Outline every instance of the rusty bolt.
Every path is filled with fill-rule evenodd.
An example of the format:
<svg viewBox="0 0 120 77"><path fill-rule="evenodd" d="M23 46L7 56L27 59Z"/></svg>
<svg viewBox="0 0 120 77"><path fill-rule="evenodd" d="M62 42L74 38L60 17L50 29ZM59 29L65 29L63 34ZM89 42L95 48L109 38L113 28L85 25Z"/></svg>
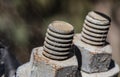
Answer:
<svg viewBox="0 0 120 77"><path fill-rule="evenodd" d="M74 33L74 29L73 29L72 25L69 24L65 22L61 21L55 21L49 25L47 31L44 44L43 48L44 50L43 55L49 58L56 60L64 60L70 57L71 57L71 53L70 50L71 46Z"/></svg>
<svg viewBox="0 0 120 77"><path fill-rule="evenodd" d="M83 76L84 77L90 77L90 76L86 76L88 75L92 75L91 76L92 77L98 77L102 76L100 73L100 72L104 72L104 74L108 74L108 75L104 76L105 77L110 77L114 75L119 72L119 70L117 65L118 64L113 63L111 58L112 58L112 49L109 43L106 42L106 39L110 24L111 20L110 19L107 15L105 15L102 13L94 11L90 11L86 17L83 27L81 34L76 34L74 37L73 43L78 47L82 55L82 64L81 68ZM110 72L110 68L112 68L114 70L116 68L117 70L113 73L110 74L109 75ZM116 66L113 66L111 67L111 63ZM92 74L94 73L98 73L100 74ZM108 72L106 72L107 70Z"/></svg>
<svg viewBox="0 0 120 77"><path fill-rule="evenodd" d="M68 23L61 21L55 21L51 23L48 27L44 43L44 46L36 48L34 48L31 55L31 59L29 63L26 65L29 65L25 67L23 66L19 67L18 70L17 74L21 73L18 71L23 69L25 69L23 70L27 72L26 74L28 75L21 76L20 74L18 77L79 77L78 67L76 56L74 56L72 49L71 49L73 37L74 35L74 29L72 25ZM29 71L30 69L29 74L27 71L28 68L30 68ZM21 75L23 73L22 71Z"/></svg>

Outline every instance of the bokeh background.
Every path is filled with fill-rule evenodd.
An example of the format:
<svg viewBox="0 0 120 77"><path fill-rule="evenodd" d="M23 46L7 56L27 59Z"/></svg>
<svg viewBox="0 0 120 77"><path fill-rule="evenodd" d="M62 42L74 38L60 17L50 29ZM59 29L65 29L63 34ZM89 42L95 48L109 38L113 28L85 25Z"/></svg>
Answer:
<svg viewBox="0 0 120 77"><path fill-rule="evenodd" d="M84 21L85 17L88 13L89 11L94 10L105 13L105 14L109 15L112 19L112 21L110 29L108 36L107 41L109 41L113 48L113 58L114 58L116 62L120 64L120 0L0 0L0 41L7 45L10 48L10 52L14 54L20 63L22 64L28 61L29 61L30 56L31 52L34 47L42 46L43 44L46 31L48 24L55 20L60 20L65 21L73 25L76 33L80 33L81 31L82 25Z"/></svg>

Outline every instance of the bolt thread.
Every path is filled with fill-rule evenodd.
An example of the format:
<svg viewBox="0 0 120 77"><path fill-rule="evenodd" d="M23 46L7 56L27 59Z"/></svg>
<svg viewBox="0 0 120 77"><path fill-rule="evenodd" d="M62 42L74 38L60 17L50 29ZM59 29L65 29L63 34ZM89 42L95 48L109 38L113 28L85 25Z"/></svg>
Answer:
<svg viewBox="0 0 120 77"><path fill-rule="evenodd" d="M89 15L87 15L83 25L83 28L81 34L81 41L83 41L85 43L96 46L102 46L106 45L106 40L110 24L111 20L110 19L108 16L102 13L94 11L92 11L87 14Z"/></svg>
<svg viewBox="0 0 120 77"><path fill-rule="evenodd" d="M46 58L47 57L51 59L58 60L64 60L72 56L71 53L71 46L74 33L74 31L73 26L68 23L61 21L55 21L51 23L48 27L45 39L43 48L44 50L43 54Z"/></svg>

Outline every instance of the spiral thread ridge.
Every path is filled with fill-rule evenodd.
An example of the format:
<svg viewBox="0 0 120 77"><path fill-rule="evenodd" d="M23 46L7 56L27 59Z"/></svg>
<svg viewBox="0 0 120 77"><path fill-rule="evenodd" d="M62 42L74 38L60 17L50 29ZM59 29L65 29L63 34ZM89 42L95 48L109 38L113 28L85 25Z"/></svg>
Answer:
<svg viewBox="0 0 120 77"><path fill-rule="evenodd" d="M55 21L51 23L48 27L45 39L43 48L44 50L43 55L51 59L58 60L64 60L70 57L71 55L71 46L73 38L74 32L73 26L68 23L61 21Z"/></svg>
<svg viewBox="0 0 120 77"><path fill-rule="evenodd" d="M96 46L102 46L106 45L106 40L110 24L111 20L108 16L102 13L94 11L90 11L92 12L89 12L85 19L83 26L83 28L81 34L81 41L83 41L85 43Z"/></svg>

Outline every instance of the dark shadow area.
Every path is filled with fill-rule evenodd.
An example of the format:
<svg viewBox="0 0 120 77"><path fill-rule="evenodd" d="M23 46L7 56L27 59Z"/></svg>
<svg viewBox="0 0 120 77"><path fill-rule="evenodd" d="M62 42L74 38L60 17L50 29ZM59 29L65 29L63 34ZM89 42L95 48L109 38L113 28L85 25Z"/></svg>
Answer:
<svg viewBox="0 0 120 77"><path fill-rule="evenodd" d="M20 65L18 61L13 54L10 53L8 47L4 45L1 43L0 44L0 55L1 55L0 60L1 66L0 70L1 72L0 73L2 74L0 74L2 77L3 73L5 77L13 77L15 74L17 67Z"/></svg>
<svg viewBox="0 0 120 77"><path fill-rule="evenodd" d="M73 50L75 55L77 59L78 65L78 72L80 73L78 73L80 77L82 77L81 72L80 74L82 63L82 56L80 51L77 46L73 45L72 48L73 46Z"/></svg>

